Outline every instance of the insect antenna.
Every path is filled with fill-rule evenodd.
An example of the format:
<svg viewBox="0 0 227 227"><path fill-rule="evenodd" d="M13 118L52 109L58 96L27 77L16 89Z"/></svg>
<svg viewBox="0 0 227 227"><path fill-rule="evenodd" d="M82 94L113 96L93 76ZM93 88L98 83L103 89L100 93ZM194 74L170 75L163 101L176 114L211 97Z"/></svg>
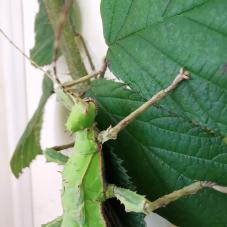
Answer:
<svg viewBox="0 0 227 227"><path fill-rule="evenodd" d="M45 76L46 76L53 81L53 77L50 72L45 70L37 64L27 55L25 53L22 49L15 44L3 30L3 29L0 28L0 32L9 43L23 56L26 58L24 59L27 59L31 64L32 65L39 70L43 72Z"/></svg>

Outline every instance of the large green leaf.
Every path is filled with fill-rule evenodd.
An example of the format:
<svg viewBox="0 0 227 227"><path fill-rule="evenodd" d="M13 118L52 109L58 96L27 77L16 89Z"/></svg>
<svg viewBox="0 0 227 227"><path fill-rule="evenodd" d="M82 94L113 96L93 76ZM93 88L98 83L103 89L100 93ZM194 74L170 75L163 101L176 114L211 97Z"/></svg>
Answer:
<svg viewBox="0 0 227 227"><path fill-rule="evenodd" d="M194 124L193 122L157 106L153 106L121 132L117 141L115 141L114 146L118 156L124 161L124 165L140 193L147 196L151 201L157 198L189 184L196 180L208 180L217 182L220 184L227 185L227 146L223 141L223 137L217 133L213 133L206 129ZM158 210L160 214L168 219L173 223L180 226L207 226L225 226L227 223L227 196L220 193L208 190L203 191L190 197L182 199L162 209ZM111 81L99 80L94 83L91 91L96 98L99 104L99 111L98 120L100 128L107 128L110 124L114 125L124 117L139 106L145 101L137 92L131 90L127 90L125 86Z"/></svg>
<svg viewBox="0 0 227 227"><path fill-rule="evenodd" d="M114 74L121 79L146 99L159 90L167 85L176 75L181 67L184 66L190 71L192 80L184 84L173 94L162 103L163 107L185 117L190 119L199 124L212 130L216 130L226 135L227 131L227 43L227 0L191 0L187 1L175 0L102 0L102 5L101 7L106 41L109 46L107 58L110 67Z"/></svg>
<svg viewBox="0 0 227 227"><path fill-rule="evenodd" d="M49 21L47 13L45 9L44 1L43 0L39 0L39 11L36 16L35 23L35 46L30 51L30 56L33 61L40 66L49 65L52 61L52 57L54 42L54 33Z"/></svg>
<svg viewBox="0 0 227 227"><path fill-rule="evenodd" d="M34 114L30 120L26 128L17 145L10 163L12 172L13 172L16 177L20 177L19 176L24 168L29 166L31 162L37 155L42 153L42 150L40 144L40 132L42 125L43 113L45 105L48 99L53 92L53 85L52 81L48 78L46 76L43 80L43 93L40 100L39 104Z"/></svg>

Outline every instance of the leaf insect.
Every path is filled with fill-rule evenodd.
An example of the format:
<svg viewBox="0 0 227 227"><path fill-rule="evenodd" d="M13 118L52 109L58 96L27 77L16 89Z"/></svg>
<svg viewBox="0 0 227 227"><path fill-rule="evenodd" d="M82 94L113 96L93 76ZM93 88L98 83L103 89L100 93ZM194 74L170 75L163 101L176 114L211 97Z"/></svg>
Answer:
<svg viewBox="0 0 227 227"><path fill-rule="evenodd" d="M61 45L61 33L63 32L69 10L72 5L72 1L67 1L60 16L59 22L55 29L55 42L53 58L54 66L54 75L48 72L44 73L58 86L55 90L59 100L71 111L66 123L66 127L70 132L75 134L75 140L72 154L68 157L58 153L57 149L49 149L44 152L47 161L56 162L64 166L62 174L62 191L61 196L63 211L62 216L44 225L46 227L103 227L107 226L106 220L102 210L102 204L110 198L116 198L124 205L126 212L134 212L148 214L184 196L193 194L204 188L210 188L222 193L226 193L226 187L218 185L212 182L200 181L192 184L162 197L152 202L146 199L145 196L137 194L136 192L107 183L102 174L103 159L102 158L102 146L106 141L117 139L118 133L122 130L136 118L158 101L166 96L175 89L183 81L189 79L189 74L185 69L181 68L179 73L167 88L160 91L121 121L116 125L100 132L96 127L95 120L97 113L97 109L95 101L90 98L83 99L79 93L72 89L71 86L77 85L97 76L99 74L104 74L106 67L95 73L83 77L68 84L62 84L58 78L56 68L57 52ZM44 71L40 66L40 70Z"/></svg>

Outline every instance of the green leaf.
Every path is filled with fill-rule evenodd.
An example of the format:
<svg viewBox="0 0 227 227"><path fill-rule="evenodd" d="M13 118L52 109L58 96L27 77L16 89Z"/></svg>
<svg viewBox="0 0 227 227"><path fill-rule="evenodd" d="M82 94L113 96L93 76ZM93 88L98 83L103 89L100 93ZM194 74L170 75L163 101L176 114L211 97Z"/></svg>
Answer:
<svg viewBox="0 0 227 227"><path fill-rule="evenodd" d="M61 227L62 219L62 217L59 217L50 222L46 224L43 224L42 227Z"/></svg>
<svg viewBox="0 0 227 227"><path fill-rule="evenodd" d="M111 69L115 75L122 80L143 97L147 99L170 83L177 74L180 68L184 66L189 70L192 79L178 88L176 92L160 103L162 107L190 119L208 129L218 131L223 134L227 135L227 33L227 13L226 15L227 4L227 0L198 0L184 1L174 0L170 1L164 0L102 0L102 4L101 8L106 41L109 46L107 60Z"/></svg>
<svg viewBox="0 0 227 227"><path fill-rule="evenodd" d="M227 185L227 146L223 141L223 137L219 134L208 131L190 120L185 120L185 118L158 106L153 106L122 131L115 142L111 144L127 170L140 194L146 195L148 199L153 200L191 183L195 180L207 180L216 182L222 185ZM157 212L178 226L225 226L227 218L226 208L227 206L227 196L210 190L205 190L190 197L181 199L166 207L159 210ZM91 91L96 98L99 105L99 114L97 120L101 129L107 128L110 124L114 125L145 101L136 91L126 89L125 85L103 80L94 81Z"/></svg>
<svg viewBox="0 0 227 227"><path fill-rule="evenodd" d="M35 46L30 51L30 56L33 61L40 66L44 66L50 64L52 61L52 57L54 42L54 33L49 21L47 13L45 9L44 2L43 0L39 0L39 11L36 16L35 23Z"/></svg>
<svg viewBox="0 0 227 227"><path fill-rule="evenodd" d="M39 104L34 114L30 120L23 134L18 142L10 163L12 172L13 172L16 177L18 178L24 168L29 166L31 162L37 155L42 153L42 150L40 144L40 132L42 125L43 113L46 102L53 92L53 84L51 80L45 76L43 80L43 93L39 102Z"/></svg>

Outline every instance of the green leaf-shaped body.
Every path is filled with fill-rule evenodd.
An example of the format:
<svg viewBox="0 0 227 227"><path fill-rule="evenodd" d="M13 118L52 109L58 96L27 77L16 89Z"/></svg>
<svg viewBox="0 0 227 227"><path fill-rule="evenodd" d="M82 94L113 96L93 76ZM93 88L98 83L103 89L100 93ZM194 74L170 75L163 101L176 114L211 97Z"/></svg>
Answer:
<svg viewBox="0 0 227 227"><path fill-rule="evenodd" d="M102 207L102 201L104 200L103 189L103 178L101 172L101 153L95 139L95 132L91 129L86 129L81 131L76 132L76 137L75 141L74 151L65 166L63 173L63 189L62 194L63 216L62 227L105 227L105 221L104 221L101 209Z"/></svg>
<svg viewBox="0 0 227 227"><path fill-rule="evenodd" d="M83 101L76 103L75 104L73 107L67 121L66 126L69 131L74 132L87 128L91 127L94 121L96 114L96 107L93 101L85 102L81 102Z"/></svg>

